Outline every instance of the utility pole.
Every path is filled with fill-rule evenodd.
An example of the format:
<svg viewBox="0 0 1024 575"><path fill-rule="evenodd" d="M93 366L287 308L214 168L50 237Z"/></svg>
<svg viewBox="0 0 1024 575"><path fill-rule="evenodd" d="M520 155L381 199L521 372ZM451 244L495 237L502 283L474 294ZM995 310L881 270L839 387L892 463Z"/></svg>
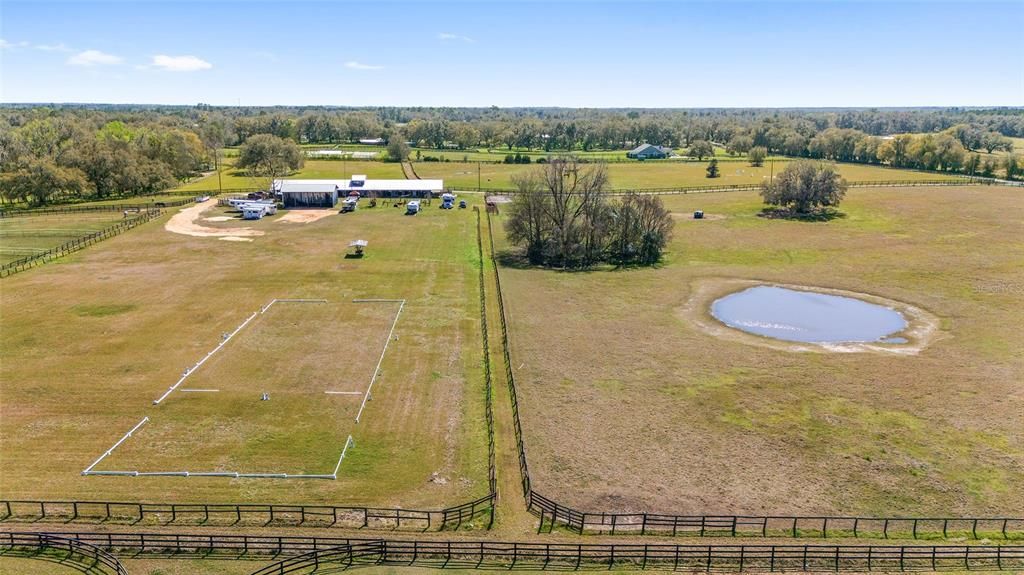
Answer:
<svg viewBox="0 0 1024 575"><path fill-rule="evenodd" d="M481 163L482 162L478 161L478 192L482 191L481 190Z"/></svg>

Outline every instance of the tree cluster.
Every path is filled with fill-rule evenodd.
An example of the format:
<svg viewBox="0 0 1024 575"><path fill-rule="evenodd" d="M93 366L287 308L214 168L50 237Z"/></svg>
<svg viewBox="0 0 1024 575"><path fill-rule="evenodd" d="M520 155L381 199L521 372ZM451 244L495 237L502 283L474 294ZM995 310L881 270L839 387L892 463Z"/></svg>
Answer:
<svg viewBox="0 0 1024 575"><path fill-rule="evenodd" d="M54 116L34 118L17 127L0 131L0 197L5 201L41 205L56 200L92 199L149 194L165 189L196 175L209 164L210 158L207 147L194 131L160 124L134 124L116 120L108 121L100 125L73 117Z"/></svg>
<svg viewBox="0 0 1024 575"><path fill-rule="evenodd" d="M761 193L764 202L768 205L784 208L799 216L810 214L814 210L838 207L846 192L847 184L839 175L833 164L809 160L799 160L788 165L770 182L763 183Z"/></svg>
<svg viewBox="0 0 1024 575"><path fill-rule="evenodd" d="M608 179L605 167L600 164L583 165L572 159L555 159L533 172L515 177L516 191L505 224L510 241L523 249L526 257L531 264L568 268L586 267L602 262L649 265L658 262L670 238L674 222L658 196L631 194L614 201L606 192Z"/></svg>
<svg viewBox="0 0 1024 575"><path fill-rule="evenodd" d="M240 149L236 166L249 171L253 176L261 176L274 179L295 171L302 167L304 163L304 156L300 148L294 141L288 140L269 134L258 134L247 139Z"/></svg>

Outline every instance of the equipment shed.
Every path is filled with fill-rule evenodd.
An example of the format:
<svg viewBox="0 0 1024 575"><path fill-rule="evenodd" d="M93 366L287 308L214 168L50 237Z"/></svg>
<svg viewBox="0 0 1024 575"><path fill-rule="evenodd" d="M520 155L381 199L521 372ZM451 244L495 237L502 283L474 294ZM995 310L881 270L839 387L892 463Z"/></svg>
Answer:
<svg viewBox="0 0 1024 575"><path fill-rule="evenodd" d="M339 192L337 180L279 180L274 182L276 191L281 195L281 199L285 208L293 208L314 207L331 208L337 204Z"/></svg>

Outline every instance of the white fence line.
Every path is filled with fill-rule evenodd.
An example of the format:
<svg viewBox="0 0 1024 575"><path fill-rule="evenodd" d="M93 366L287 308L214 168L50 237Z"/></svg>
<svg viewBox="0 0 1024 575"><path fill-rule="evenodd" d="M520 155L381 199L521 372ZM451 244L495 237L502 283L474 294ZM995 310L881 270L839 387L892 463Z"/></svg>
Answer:
<svg viewBox="0 0 1024 575"><path fill-rule="evenodd" d="M222 341L210 352L192 367L187 369L183 376L159 398L152 403L155 405L159 404L193 373L218 351L242 329L254 319L261 312L254 312L247 319L232 332L222 339Z"/></svg>
<svg viewBox="0 0 1024 575"><path fill-rule="evenodd" d="M149 420L148 416L146 416L120 439L109 449L104 453L88 467L82 472L82 475L88 475L94 473L104 473L102 472L92 472L92 469L102 461L106 457L110 455L115 449L135 432L139 428Z"/></svg>
<svg viewBox="0 0 1024 575"><path fill-rule="evenodd" d="M376 378L378 376L383 359L389 344L392 338L395 327L402 311L406 300L360 299L352 300L357 303L378 302L400 302L400 305L392 324L381 354L374 371L369 385L365 393L360 407L354 422L359 423L361 415L367 402L371 396L372 388Z"/></svg>
<svg viewBox="0 0 1024 575"><path fill-rule="evenodd" d="M341 464L346 454L348 448L354 443L353 439L351 435L349 435L344 446L341 454L334 470L333 474L331 475L332 479L336 479Z"/></svg>
<svg viewBox="0 0 1024 575"><path fill-rule="evenodd" d="M147 415L111 447L82 472L82 475L143 477L147 476L257 478L304 479L336 479L338 470L350 446L355 445L352 436L348 436L333 473L329 475L325 474L250 473L232 472L151 471L145 472L134 470L93 471L93 468L109 455L143 425L150 420ZM183 376L158 399L152 403L159 404L181 385L184 381L256 317L265 313L276 303L330 303L325 299L281 299L275 298L250 316L232 332L224 336L221 342L195 365L187 369ZM399 317L404 306L405 300L377 299L353 300L357 303L368 302L388 302L401 304L393 322L369 386L366 392L328 391L324 393L330 394L364 394L364 398L359 411L360 416L364 407L390 341ZM217 392L217 389L182 389L181 392ZM359 414L355 421L359 422Z"/></svg>

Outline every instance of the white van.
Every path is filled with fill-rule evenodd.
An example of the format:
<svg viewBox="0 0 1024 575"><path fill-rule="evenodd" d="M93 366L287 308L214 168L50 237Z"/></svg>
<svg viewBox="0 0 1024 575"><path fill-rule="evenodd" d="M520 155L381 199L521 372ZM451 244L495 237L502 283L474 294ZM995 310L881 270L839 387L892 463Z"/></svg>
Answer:
<svg viewBox="0 0 1024 575"><path fill-rule="evenodd" d="M420 210L420 204L418 200L415 200L408 202L407 206L406 215L413 215L417 214Z"/></svg>
<svg viewBox="0 0 1024 575"><path fill-rule="evenodd" d="M351 196L343 200L341 213L351 212L355 211L357 207L358 199L357 197Z"/></svg>

